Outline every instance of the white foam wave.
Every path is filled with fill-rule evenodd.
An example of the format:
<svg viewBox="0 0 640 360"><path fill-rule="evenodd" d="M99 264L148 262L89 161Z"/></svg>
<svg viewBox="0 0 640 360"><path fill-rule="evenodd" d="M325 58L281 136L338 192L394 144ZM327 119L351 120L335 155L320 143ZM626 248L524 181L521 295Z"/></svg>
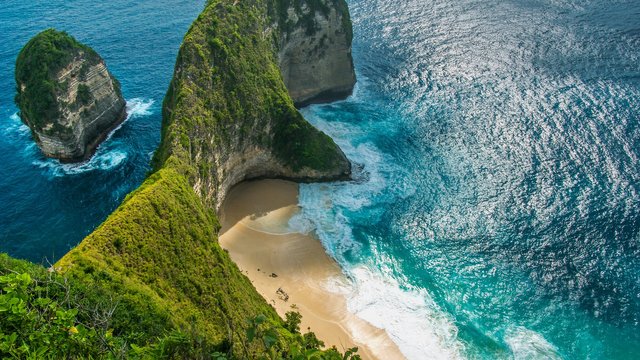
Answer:
<svg viewBox="0 0 640 360"><path fill-rule="evenodd" d="M28 126L25 125L21 120L17 112L10 116L6 126L5 127L5 135L9 141L16 143L21 156L27 157L31 157L38 153L37 147L31 136L31 132Z"/></svg>
<svg viewBox="0 0 640 360"><path fill-rule="evenodd" d="M357 80L354 86L351 95L344 101L357 101L361 96L363 89L366 89L369 84L369 79L358 71L358 69L356 69L356 78Z"/></svg>
<svg viewBox="0 0 640 360"><path fill-rule="evenodd" d="M126 104L126 108L127 116L125 120L109 133L103 142L98 148L97 152L103 144L110 140L115 133L122 128L122 126L130 120L144 116L152 115L151 107L155 101L151 99L147 100L140 98L134 98L127 101Z"/></svg>
<svg viewBox="0 0 640 360"><path fill-rule="evenodd" d="M410 184L401 180L409 175L387 155L383 153L372 143L366 142L354 145L348 139L357 139L359 130L345 123L333 122L329 123L315 116L312 109L305 112L305 116L310 119L315 126L332 136L350 160L354 163L353 176L355 181L324 184L301 184L299 196L300 212L291 219L290 226L301 232L307 233L314 230L319 234L324 246L333 257L340 259L344 251L357 251L360 245L353 240L352 231L345 212L349 212L349 216L358 217L358 210L379 204L393 202L407 197L415 193L415 188L409 185L403 186L398 184ZM366 215L368 222L375 223L380 219L371 216L382 216L382 212L376 214L369 210Z"/></svg>
<svg viewBox="0 0 640 360"><path fill-rule="evenodd" d="M127 108L127 113L129 118L134 118L151 115L153 113L151 109L155 102L153 99L134 98L127 101L126 110Z"/></svg>
<svg viewBox="0 0 640 360"><path fill-rule="evenodd" d="M11 120L6 128L9 132L13 132L21 136L28 136L30 133L30 129L21 121L20 117L17 112L10 116L10 120Z"/></svg>
<svg viewBox="0 0 640 360"><path fill-rule="evenodd" d="M346 274L353 280L353 284L349 289L339 284L329 284L326 289L346 295L348 308L353 314L386 331L402 352L409 359L447 359L460 358L461 345L456 340L457 329L454 324L423 289L402 289L400 282L394 279L391 274L384 274L379 271L361 265L354 267L344 259L343 254L348 251L361 252L361 245L354 240L352 230L347 218L326 200L328 192L313 191L307 188L300 200L305 210L294 216L291 222L303 229L311 229L315 231L330 254L339 261ZM310 204L325 204L318 207L311 207ZM375 264L381 262L374 259Z"/></svg>
<svg viewBox="0 0 640 360"><path fill-rule="evenodd" d="M299 211L293 215L289 220L287 225L289 230L294 233L308 234L315 230L315 224L311 221Z"/></svg>
<svg viewBox="0 0 640 360"><path fill-rule="evenodd" d="M460 358L462 346L457 339L457 329L448 315L437 306L426 290L414 288L395 278L392 273L376 268L384 261L373 256L371 265L354 265L345 259L346 252L360 253L362 245L355 240L350 219L366 216L366 222L373 223L380 221L383 214L374 212L375 205L396 201L415 193L415 188L404 186L401 179L409 175L373 144L365 141L355 145L350 142L362 135L357 129L345 123L327 122L314 117L312 109L305 112L306 117L311 119L316 126L333 137L351 161L357 164L354 173L356 181L325 184L304 184L300 186L299 202L302 210L290 220L289 226L302 232L315 231L328 253L340 262L345 272L353 281L353 286L345 288L342 284L328 284L328 289L345 294L348 300L348 309L361 318L386 331L408 359L445 359Z"/></svg>
<svg viewBox="0 0 640 360"><path fill-rule="evenodd" d="M354 280L354 290L348 297L347 304L349 311L377 327L385 330L408 359L454 359L461 358L462 345L457 341L457 329L453 322L435 303L425 290L416 288L402 289L399 283L391 277L383 275L364 266L359 266L348 271Z"/></svg>
<svg viewBox="0 0 640 360"><path fill-rule="evenodd" d="M89 161L78 164L63 164L56 160L51 159L39 160L34 161L33 164L43 169L47 170L48 174L54 177L61 177L67 175L74 175L97 170L107 171L115 168L122 164L127 159L127 153L119 150L113 150L95 154Z"/></svg>
<svg viewBox="0 0 640 360"><path fill-rule="evenodd" d="M534 331L521 327L515 327L507 330L505 335L505 339L513 355L515 360L553 359L562 359L555 346L550 343L541 335Z"/></svg>

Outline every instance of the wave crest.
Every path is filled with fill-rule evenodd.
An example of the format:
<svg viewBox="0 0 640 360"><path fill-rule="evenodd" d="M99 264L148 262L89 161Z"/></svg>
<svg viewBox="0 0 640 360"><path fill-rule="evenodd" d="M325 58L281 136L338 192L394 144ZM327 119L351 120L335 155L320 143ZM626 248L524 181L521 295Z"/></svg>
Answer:
<svg viewBox="0 0 640 360"><path fill-rule="evenodd" d="M98 170L102 171L106 171L114 169L124 163L128 156L128 152L126 148L126 144L121 142L111 141L112 136L127 122L132 119L151 115L153 114L152 107L156 101L150 99L134 98L127 101L127 117L124 122L112 131L97 149L93 157L87 161L81 163L71 164L64 164L57 160L53 159L45 159L41 158L33 161L32 164L42 169L46 170L47 174L53 177L61 177L71 175L76 175ZM25 145L28 149L35 149L30 138L29 143ZM37 149L32 156L41 157ZM22 125L29 132L29 128L22 124ZM19 131L23 131L21 126ZM17 117L17 113L13 116Z"/></svg>
<svg viewBox="0 0 640 360"><path fill-rule="evenodd" d="M125 161L128 156L126 152L117 150L110 150L93 156L89 161L77 164L63 164L56 160L50 159L33 161L33 165L46 170L47 174L53 177L61 177L69 175L76 175L97 170L107 171L115 168L119 166Z"/></svg>
<svg viewBox="0 0 640 360"><path fill-rule="evenodd" d="M550 343L541 335L536 332L523 327L515 327L507 330L505 335L505 339L515 359L519 360L540 359L549 359L553 360L562 358L558 353L556 347Z"/></svg>
<svg viewBox="0 0 640 360"><path fill-rule="evenodd" d="M135 118L143 116L147 116L153 114L153 112L151 109L155 102L153 99L134 98L127 101L126 109L127 109L128 118Z"/></svg>

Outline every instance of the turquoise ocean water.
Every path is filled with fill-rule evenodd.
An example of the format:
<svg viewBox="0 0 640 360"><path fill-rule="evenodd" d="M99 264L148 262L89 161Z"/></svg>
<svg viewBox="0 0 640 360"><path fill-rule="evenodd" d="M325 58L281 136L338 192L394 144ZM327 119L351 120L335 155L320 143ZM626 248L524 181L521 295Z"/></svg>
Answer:
<svg viewBox="0 0 640 360"><path fill-rule="evenodd" d="M387 331L410 359L448 358L585 359L635 359L640 355L640 3L636 1L570 0L523 1L421 0L350 0L355 32L354 57L359 81L353 96L346 101L303 109L305 117L332 136L358 166L354 183L301 185L301 212L290 225L316 233L354 283L344 288L350 310ZM151 153L159 142L160 104L169 81L180 39L204 3L187 1L126 2L52 1L21 2L9 0L0 11L0 121L0 251L39 262L56 260L95 228L144 177ZM132 117L99 150L92 162L73 167L42 158L15 114L13 68L18 49L39 30L52 26L66 30L99 51L122 84Z"/></svg>

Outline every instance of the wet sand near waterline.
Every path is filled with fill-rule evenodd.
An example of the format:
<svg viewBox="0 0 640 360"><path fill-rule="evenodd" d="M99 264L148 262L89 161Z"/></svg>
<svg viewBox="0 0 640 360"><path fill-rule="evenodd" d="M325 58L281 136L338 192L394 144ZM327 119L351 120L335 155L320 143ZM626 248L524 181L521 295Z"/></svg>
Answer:
<svg viewBox="0 0 640 360"><path fill-rule="evenodd" d="M288 228L288 221L298 210L298 184L280 180L261 180L239 184L228 195L221 211L222 232L219 240L221 246L228 251L232 259L252 282L258 291L282 316L293 307L303 315L301 326L303 333L308 327L328 346L334 345L342 351L356 345L363 359L405 359L385 331L377 328L349 312L344 293L349 291L349 283L336 262L327 255L320 242L312 235L293 232Z"/></svg>

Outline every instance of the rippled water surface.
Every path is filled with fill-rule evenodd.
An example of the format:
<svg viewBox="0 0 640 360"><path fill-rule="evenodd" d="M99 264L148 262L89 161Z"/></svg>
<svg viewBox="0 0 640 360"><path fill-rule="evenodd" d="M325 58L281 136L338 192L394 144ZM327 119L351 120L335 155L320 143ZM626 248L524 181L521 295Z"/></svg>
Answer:
<svg viewBox="0 0 640 360"><path fill-rule="evenodd" d="M353 310L390 331L410 358L604 358L627 359L640 357L640 118L640 1L391 1L350 1L356 32L354 51L360 83L354 97L345 102L308 109L305 115L336 138L353 160L365 165L358 184L304 186L301 197L308 219L314 222L324 242L359 284L350 304Z"/></svg>
<svg viewBox="0 0 640 360"><path fill-rule="evenodd" d="M620 0L475 1L465 0L350 0L355 32L354 55L359 81L354 96L347 101L304 109L305 116L335 138L358 167L355 183L302 185L300 201L304 211L291 223L307 230L312 228L354 281L348 304L351 311L388 331L409 359L444 358L500 358L633 359L640 353L640 1ZM0 123L2 134L0 138L0 250L29 260L56 259L95 228L143 178L159 138L161 100L168 85L180 39L203 5L202 1L107 2L69 1L9 1L0 10ZM41 157L15 114L13 68L18 49L39 30L52 26L68 31L100 52L113 73L121 80L131 116L89 163L69 167Z"/></svg>

